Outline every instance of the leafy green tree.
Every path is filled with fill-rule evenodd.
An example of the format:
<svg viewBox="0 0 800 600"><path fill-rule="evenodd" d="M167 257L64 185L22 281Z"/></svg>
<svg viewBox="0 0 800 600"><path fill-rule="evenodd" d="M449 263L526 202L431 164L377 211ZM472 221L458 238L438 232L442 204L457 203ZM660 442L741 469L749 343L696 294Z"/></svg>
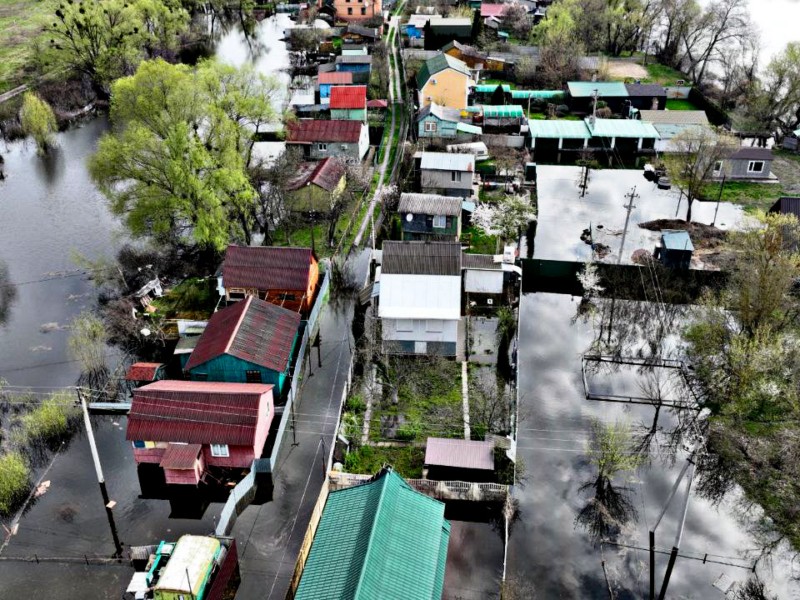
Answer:
<svg viewBox="0 0 800 600"><path fill-rule="evenodd" d="M45 154L54 143L54 134L57 130L56 120L52 108L34 92L26 92L23 99L23 104L20 111L20 120L24 133L32 137L35 141L40 154Z"/></svg>
<svg viewBox="0 0 800 600"><path fill-rule="evenodd" d="M276 117L271 100L276 90L275 82L256 73L251 68L240 70L213 62L204 62L194 69L184 65L171 65L161 60L142 62L135 75L118 80L113 86L111 117L116 129L99 140L98 152L90 160L90 171L100 187L110 200L113 212L124 217L131 232L137 236L151 236L161 243L193 243L205 248L221 250L232 240L250 241L255 220L256 192L247 173L256 131Z"/></svg>
<svg viewBox="0 0 800 600"><path fill-rule="evenodd" d="M54 20L46 29L51 48L45 61L56 68L65 68L88 76L99 93L107 93L110 84L114 79L134 71L140 61L178 48L180 36L188 30L189 17L179 0L67 0L58 4L54 12Z"/></svg>

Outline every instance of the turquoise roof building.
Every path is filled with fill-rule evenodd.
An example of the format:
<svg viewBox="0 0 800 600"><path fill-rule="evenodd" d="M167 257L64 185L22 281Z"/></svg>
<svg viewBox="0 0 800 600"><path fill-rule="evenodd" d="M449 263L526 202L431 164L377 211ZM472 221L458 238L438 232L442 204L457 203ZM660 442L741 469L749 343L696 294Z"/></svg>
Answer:
<svg viewBox="0 0 800 600"><path fill-rule="evenodd" d="M416 491L390 468L380 473L369 483L332 492L328 497L294 600L440 600L442 596L450 525L444 518L444 504Z"/></svg>

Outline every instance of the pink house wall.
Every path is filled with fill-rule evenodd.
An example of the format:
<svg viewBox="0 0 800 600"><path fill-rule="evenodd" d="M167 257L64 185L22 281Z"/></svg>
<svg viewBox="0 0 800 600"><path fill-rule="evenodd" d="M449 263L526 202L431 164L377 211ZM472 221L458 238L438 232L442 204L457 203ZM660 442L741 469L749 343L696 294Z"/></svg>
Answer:
<svg viewBox="0 0 800 600"><path fill-rule="evenodd" d="M201 479L205 468L203 455L201 454L195 464L193 469L180 470L172 469L164 469L165 477L166 484L182 484L197 485Z"/></svg>

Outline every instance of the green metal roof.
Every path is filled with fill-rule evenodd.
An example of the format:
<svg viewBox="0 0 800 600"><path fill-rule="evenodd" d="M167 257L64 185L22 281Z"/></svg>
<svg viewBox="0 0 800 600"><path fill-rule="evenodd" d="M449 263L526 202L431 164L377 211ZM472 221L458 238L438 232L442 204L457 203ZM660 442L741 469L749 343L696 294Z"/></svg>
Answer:
<svg viewBox="0 0 800 600"><path fill-rule="evenodd" d="M472 125L460 122L456 126L456 130L461 132L478 135L482 135L482 128L477 126Z"/></svg>
<svg viewBox="0 0 800 600"><path fill-rule="evenodd" d="M541 120L529 119L528 123L530 128L532 138L561 139L589 139L591 135L586 125L583 121L566 120Z"/></svg>
<svg viewBox="0 0 800 600"><path fill-rule="evenodd" d="M441 53L423 62L421 67L418 73L417 78L418 87L421 89L433 75L446 69L451 68L468 76L471 75L469 68L465 63L447 54Z"/></svg>
<svg viewBox="0 0 800 600"><path fill-rule="evenodd" d="M439 600L442 596L450 523L444 519L444 504L415 491L396 473L386 469L370 483L333 492L329 495L295 596L295 600L374 600L378 599Z"/></svg>
<svg viewBox="0 0 800 600"><path fill-rule="evenodd" d="M484 105L482 106L484 117L487 118L520 118L524 117L524 112L521 106L517 105Z"/></svg>
<svg viewBox="0 0 800 600"><path fill-rule="evenodd" d="M693 251L694 249L691 239L687 231L679 230L662 230L662 240L664 247L669 250L682 250Z"/></svg>
<svg viewBox="0 0 800 600"><path fill-rule="evenodd" d="M474 90L479 93L493 93L497 88L499 84L482 84L474 86ZM502 84L502 90L507 93L511 91L510 85L506 84Z"/></svg>
<svg viewBox="0 0 800 600"><path fill-rule="evenodd" d="M798 130L794 130L793 133L796 137L800 137L800 129L796 129Z"/></svg>
<svg viewBox="0 0 800 600"><path fill-rule="evenodd" d="M604 97L618 97L625 98L629 96L628 90L623 82L568 82L567 84L570 95L574 98L587 98L592 97L593 92L597 90L600 100Z"/></svg>
<svg viewBox="0 0 800 600"><path fill-rule="evenodd" d="M549 99L562 98L565 96L565 92L558 90L514 90L510 92L513 99Z"/></svg>
<svg viewBox="0 0 800 600"><path fill-rule="evenodd" d="M594 137L638 138L659 139L660 137L659 133L651 123L633 119L595 119L593 124L591 118L585 119L586 125Z"/></svg>

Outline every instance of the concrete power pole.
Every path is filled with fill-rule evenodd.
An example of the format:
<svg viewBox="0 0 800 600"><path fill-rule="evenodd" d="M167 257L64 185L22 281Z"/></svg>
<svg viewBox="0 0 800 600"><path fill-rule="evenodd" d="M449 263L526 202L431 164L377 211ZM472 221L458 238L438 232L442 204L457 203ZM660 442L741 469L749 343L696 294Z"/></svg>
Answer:
<svg viewBox="0 0 800 600"><path fill-rule="evenodd" d="M115 504L109 498L105 482L101 464L86 401L81 389L75 389L80 400L83 413L85 427L92 457L99 485L103 499L115 547L115 557L122 556L122 546L119 539L113 516L112 509Z"/></svg>
<svg viewBox="0 0 800 600"><path fill-rule="evenodd" d="M631 191L625 196L629 201L625 207L627 210L625 223L618 258L617 264L621 263L629 222L632 209L636 207L633 202L636 199L640 197L636 192L636 186L634 186Z"/></svg>

